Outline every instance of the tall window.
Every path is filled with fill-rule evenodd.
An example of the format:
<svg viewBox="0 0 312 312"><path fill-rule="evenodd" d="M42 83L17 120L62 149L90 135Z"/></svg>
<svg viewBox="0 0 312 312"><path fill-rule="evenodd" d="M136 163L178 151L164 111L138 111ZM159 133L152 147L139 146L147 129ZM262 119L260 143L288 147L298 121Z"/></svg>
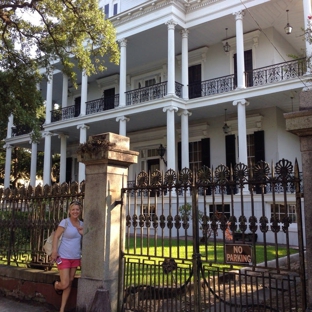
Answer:
<svg viewBox="0 0 312 312"><path fill-rule="evenodd" d="M271 216L274 217L274 211L276 216L281 222L286 215L290 218L290 219L292 223L297 223L296 210L296 205L294 204L286 204L288 205L280 204L275 204L275 210L273 204L271 204Z"/></svg>
<svg viewBox="0 0 312 312"><path fill-rule="evenodd" d="M247 136L247 149L248 165L251 164L253 166L255 163L255 145L254 134L250 134L248 135Z"/></svg>
<svg viewBox="0 0 312 312"><path fill-rule="evenodd" d="M202 167L202 146L201 141L196 141L198 142L190 142L189 145L189 157L190 169L192 170L196 170Z"/></svg>

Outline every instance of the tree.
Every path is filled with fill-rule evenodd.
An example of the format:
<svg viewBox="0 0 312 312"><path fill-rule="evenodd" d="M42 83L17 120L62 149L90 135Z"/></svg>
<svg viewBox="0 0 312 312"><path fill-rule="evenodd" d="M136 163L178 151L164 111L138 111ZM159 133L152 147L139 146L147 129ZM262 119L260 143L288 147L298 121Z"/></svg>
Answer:
<svg viewBox="0 0 312 312"><path fill-rule="evenodd" d="M39 0L14 0L10 1L0 0L0 107L1 111L0 120L1 130L3 131L3 125L7 123L8 117L11 113L19 118L19 122L29 125L33 130L38 130L40 126L36 117L36 110L44 103L36 86L44 77L39 73L39 69L43 68L47 70L46 75L50 74L54 63L59 62L63 72L67 74L73 85L76 86L74 67L85 71L87 75L106 70L104 55L110 55L109 61L118 64L119 60L119 51L114 27L109 20L105 19L105 15L96 0Z"/></svg>

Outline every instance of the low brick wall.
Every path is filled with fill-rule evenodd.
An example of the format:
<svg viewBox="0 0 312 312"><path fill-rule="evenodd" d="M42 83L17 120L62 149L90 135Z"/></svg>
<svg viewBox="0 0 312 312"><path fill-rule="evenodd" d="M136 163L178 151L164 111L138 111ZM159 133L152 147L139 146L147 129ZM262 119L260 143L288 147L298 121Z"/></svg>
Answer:
<svg viewBox="0 0 312 312"><path fill-rule="evenodd" d="M59 275L57 271L46 271L28 268L22 268L0 265L0 293L8 297L13 297L19 300L26 301L31 301L39 303L53 305L56 309L60 309L61 296L57 295L54 290L52 284L54 280L59 280ZM77 291L78 280L79 276L76 276L72 286L70 297L69 297L66 309L71 310L76 307Z"/></svg>

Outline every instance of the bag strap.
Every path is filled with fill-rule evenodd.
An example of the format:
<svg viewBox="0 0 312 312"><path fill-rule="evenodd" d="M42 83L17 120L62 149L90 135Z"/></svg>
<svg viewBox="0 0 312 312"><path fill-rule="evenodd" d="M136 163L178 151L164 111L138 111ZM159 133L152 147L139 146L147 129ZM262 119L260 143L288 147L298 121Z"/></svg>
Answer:
<svg viewBox="0 0 312 312"><path fill-rule="evenodd" d="M60 244L61 244L63 237L65 231L68 225L68 218L66 218L65 221L65 227L63 232L60 238Z"/></svg>

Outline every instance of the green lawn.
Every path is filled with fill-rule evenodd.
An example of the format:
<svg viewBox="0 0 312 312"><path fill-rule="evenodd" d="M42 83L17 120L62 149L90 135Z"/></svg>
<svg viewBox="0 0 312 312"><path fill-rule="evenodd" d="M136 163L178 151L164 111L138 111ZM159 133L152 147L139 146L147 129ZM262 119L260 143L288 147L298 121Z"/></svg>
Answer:
<svg viewBox="0 0 312 312"><path fill-rule="evenodd" d="M168 284L173 283L183 284L191 274L193 264L192 260L193 250L193 243L191 240L185 241L185 245L178 245L178 241L166 239L157 241L149 241L145 238L135 240L132 238L126 242L126 265L125 270L126 284ZM215 246L213 242L209 242L208 246L204 245L200 245L200 252L205 275L215 271L215 274L222 274L223 271L238 269L249 264L227 264L224 260L224 246L222 242L217 242ZM287 255L287 247L280 247L276 251L276 247L271 245L264 246L260 243L256 243L255 248L251 247L256 254L254 258L255 264L259 264L265 261L265 254L267 262ZM164 273L162 265L166 258L173 258L177 264L177 268L168 274ZM299 251L295 249L288 249L289 254L293 254Z"/></svg>
<svg viewBox="0 0 312 312"><path fill-rule="evenodd" d="M126 253L129 257L133 258L132 256L138 257L145 260L145 263L149 258L153 263L158 257L161 262L166 258L172 258L177 259L178 262L190 262L194 253L193 248L193 241L189 240L180 242L174 239L165 239L156 241L152 239L148 240L146 238L134 240L134 238L130 238L130 240L126 242ZM292 248L287 250L287 247L279 247L276 250L276 246L270 245L265 246L260 243L256 243L254 247L250 244L252 250L255 263L261 263L265 261L265 255L267 261L273 260L287 255L287 251L291 254L297 253L299 251ZM199 247L199 252L201 255L203 261L211 262L224 263L224 247L223 242L217 242L215 246L211 240L207 245L201 244Z"/></svg>

